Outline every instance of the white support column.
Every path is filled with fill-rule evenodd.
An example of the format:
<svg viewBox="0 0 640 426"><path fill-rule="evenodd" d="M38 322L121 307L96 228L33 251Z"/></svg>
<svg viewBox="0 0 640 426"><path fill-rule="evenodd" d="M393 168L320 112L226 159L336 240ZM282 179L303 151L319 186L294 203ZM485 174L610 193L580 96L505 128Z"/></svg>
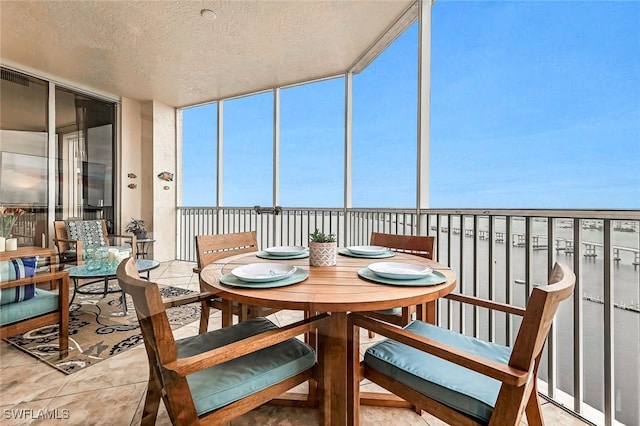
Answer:
<svg viewBox="0 0 640 426"><path fill-rule="evenodd" d="M48 88L48 120L47 124L48 134L48 147L47 151L48 165L47 179L48 185L47 191L48 195L47 202L47 222L48 236L47 241L42 241L41 246L50 247L54 236L54 227L56 198L55 194L56 186L56 165L55 161L56 157L56 114L55 91L55 84L49 81Z"/></svg>
<svg viewBox="0 0 640 426"><path fill-rule="evenodd" d="M418 92L417 137L417 192L416 206L418 211L429 207L429 174L430 152L430 101L431 87L430 83L431 41L431 0L418 0ZM420 229L426 225L418 221L418 234L429 231Z"/></svg>
<svg viewBox="0 0 640 426"><path fill-rule="evenodd" d="M352 207L352 121L353 77L353 73L348 71L345 75L345 118L344 149L344 210L344 235L342 243L346 245L351 243L348 241L349 231L349 218L346 210Z"/></svg>
<svg viewBox="0 0 640 426"><path fill-rule="evenodd" d="M273 155L272 204L274 207L280 205L280 92L281 88L273 88ZM272 232L268 233L267 238L267 244L272 245L280 244L279 243L277 235L282 235L281 230L278 226L279 222L277 217L274 213L271 217Z"/></svg>
<svg viewBox="0 0 640 426"><path fill-rule="evenodd" d="M223 117L224 101L220 100L217 104L217 164L216 171L217 169L216 178L216 207L221 207L223 202L223 147L224 143L223 132ZM216 214L216 227L215 232L217 233L222 227L222 219L219 214L219 209Z"/></svg>
<svg viewBox="0 0 640 426"><path fill-rule="evenodd" d="M280 203L280 178L279 180L280 172L280 88L274 88L273 91L273 183L273 206L278 206Z"/></svg>

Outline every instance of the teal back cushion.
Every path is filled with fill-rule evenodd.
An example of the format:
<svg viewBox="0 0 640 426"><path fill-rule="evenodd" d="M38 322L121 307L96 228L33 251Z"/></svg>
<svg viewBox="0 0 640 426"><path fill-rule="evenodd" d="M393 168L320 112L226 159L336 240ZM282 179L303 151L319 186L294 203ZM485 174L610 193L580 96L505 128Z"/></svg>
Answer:
<svg viewBox="0 0 640 426"><path fill-rule="evenodd" d="M34 276L36 272L38 257L28 257L9 260L0 262L0 282L10 281ZM0 290L0 305L18 302L30 299L34 297L36 288L35 284L29 284L27 285L8 288Z"/></svg>
<svg viewBox="0 0 640 426"><path fill-rule="evenodd" d="M73 240L78 240L83 242L84 246L106 246L107 244L104 238L102 223L100 220L70 220L65 222L67 231L67 238Z"/></svg>

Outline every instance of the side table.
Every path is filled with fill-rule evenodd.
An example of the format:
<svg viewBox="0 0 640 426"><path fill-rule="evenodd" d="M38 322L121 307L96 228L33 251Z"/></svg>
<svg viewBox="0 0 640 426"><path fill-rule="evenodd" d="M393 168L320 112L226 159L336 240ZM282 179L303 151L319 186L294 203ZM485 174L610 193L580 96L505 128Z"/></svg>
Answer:
<svg viewBox="0 0 640 426"><path fill-rule="evenodd" d="M144 239L137 239L136 242L137 247L136 248L136 259L142 258L143 259L147 259L148 253L149 255L149 250L156 239L146 238ZM131 240L126 242L131 245Z"/></svg>

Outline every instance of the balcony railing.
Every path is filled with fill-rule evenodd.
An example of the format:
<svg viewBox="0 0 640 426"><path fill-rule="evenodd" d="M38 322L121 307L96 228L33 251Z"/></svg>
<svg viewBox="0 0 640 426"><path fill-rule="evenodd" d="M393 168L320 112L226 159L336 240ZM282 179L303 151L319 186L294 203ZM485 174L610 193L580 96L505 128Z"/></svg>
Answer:
<svg viewBox="0 0 640 426"><path fill-rule="evenodd" d="M638 345L640 336L640 211L532 210L446 210L306 208L195 208L178 208L178 246L177 259L195 261L194 235L256 230L261 248L276 245L306 245L310 234L316 229L336 234L339 246L367 244L372 231L412 235L436 235L436 260L451 266L459 274L457 291L524 307L532 287L547 282L549 269L556 260L569 264L577 275L573 300L561 306L544 351L540 372L540 391L554 402L597 424L638 424L640 420L637 407L640 384ZM451 301L439 301L438 325L510 346L514 342L519 323L517 319L496 312L463 306Z"/></svg>

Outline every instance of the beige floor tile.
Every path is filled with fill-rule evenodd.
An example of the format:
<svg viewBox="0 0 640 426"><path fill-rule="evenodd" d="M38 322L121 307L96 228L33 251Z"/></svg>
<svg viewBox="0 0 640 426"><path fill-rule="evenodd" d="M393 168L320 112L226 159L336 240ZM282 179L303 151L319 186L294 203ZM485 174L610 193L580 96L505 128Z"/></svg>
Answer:
<svg viewBox="0 0 640 426"><path fill-rule="evenodd" d="M33 364L40 362L37 358L30 356L26 356L25 352L8 343L4 341L0 341L0 369L4 368L13 367L13 368L24 365ZM1 382L1 376L0 379Z"/></svg>
<svg viewBox="0 0 640 426"><path fill-rule="evenodd" d="M140 383L146 384L148 377L148 362L146 351L138 350L129 350L90 367L77 372L71 375L71 378L62 389L58 395L68 395L100 389L106 389L126 385Z"/></svg>
<svg viewBox="0 0 640 426"><path fill-rule="evenodd" d="M30 363L19 366L19 368L3 368L0 372L0 405L13 405L21 403L49 398L56 396L70 379L71 376L67 375L47 364L43 362L38 362L34 364ZM30 356L27 353L23 356Z"/></svg>
<svg viewBox="0 0 640 426"><path fill-rule="evenodd" d="M64 419L65 413L61 412L57 413L48 413L47 408L52 398L26 402L10 406L0 406L1 417L3 426L20 426L32 424L40 415L44 416L46 414L54 417L60 417Z"/></svg>
<svg viewBox="0 0 640 426"><path fill-rule="evenodd" d="M360 416L360 426L381 426L422 425L427 425L427 421L412 410L408 408L395 408L366 406L362 406Z"/></svg>
<svg viewBox="0 0 640 426"><path fill-rule="evenodd" d="M146 383L140 383L79 393L53 398L46 407L50 410L55 410L59 413L66 411L69 418L64 422L65 426L80 425L106 426L131 424L136 408L146 389ZM33 425L51 425L51 421L42 420L31 423Z"/></svg>

